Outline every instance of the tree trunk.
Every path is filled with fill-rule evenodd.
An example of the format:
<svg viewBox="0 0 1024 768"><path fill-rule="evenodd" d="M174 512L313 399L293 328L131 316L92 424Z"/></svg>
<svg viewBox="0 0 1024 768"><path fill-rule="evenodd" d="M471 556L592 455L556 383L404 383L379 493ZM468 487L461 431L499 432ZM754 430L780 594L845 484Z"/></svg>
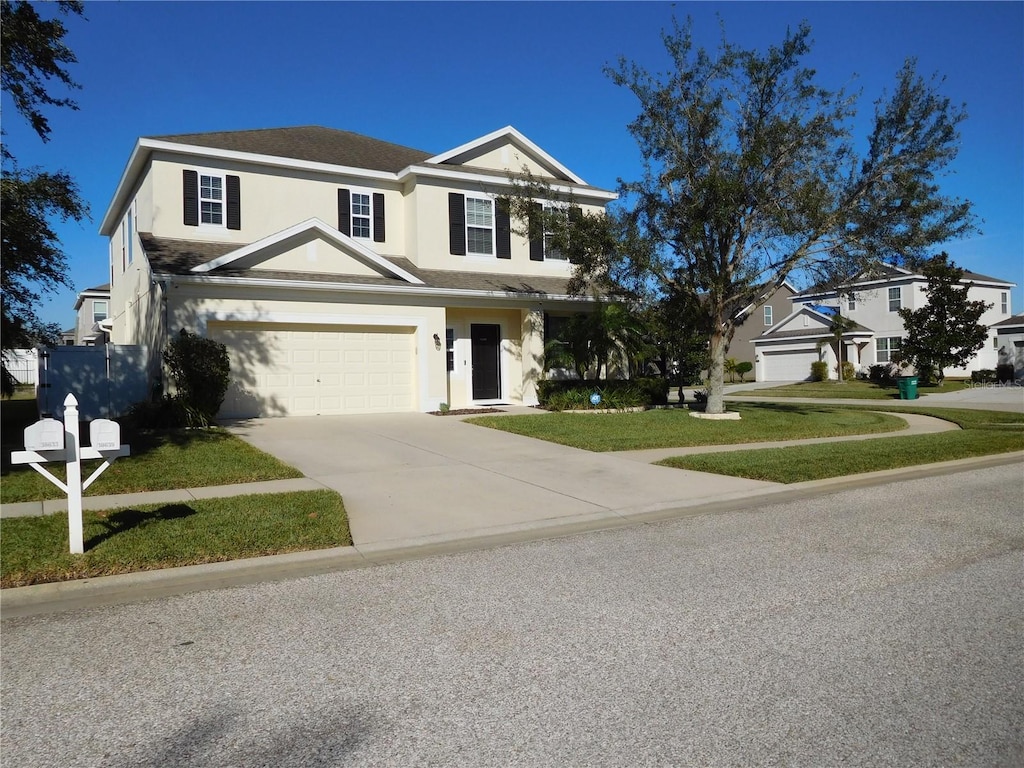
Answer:
<svg viewBox="0 0 1024 768"><path fill-rule="evenodd" d="M710 363L708 373L708 398L705 413L720 414L725 412L724 399L724 362L727 349L727 341L725 332L721 329L721 325L716 323L716 327L710 338Z"/></svg>

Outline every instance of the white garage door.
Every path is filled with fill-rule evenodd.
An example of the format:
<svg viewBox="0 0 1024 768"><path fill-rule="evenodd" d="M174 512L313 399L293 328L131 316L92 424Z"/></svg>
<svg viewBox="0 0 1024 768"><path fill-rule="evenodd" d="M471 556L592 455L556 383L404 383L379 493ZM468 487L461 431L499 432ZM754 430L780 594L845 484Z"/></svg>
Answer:
<svg viewBox="0 0 1024 768"><path fill-rule="evenodd" d="M819 360L818 351L788 351L760 352L763 356L763 377L765 381L803 381L809 379L811 371L811 364Z"/></svg>
<svg viewBox="0 0 1024 768"><path fill-rule="evenodd" d="M220 413L223 417L359 414L414 410L414 329L353 326L274 325L258 323L210 323L209 335L227 346L230 359L232 381Z"/></svg>

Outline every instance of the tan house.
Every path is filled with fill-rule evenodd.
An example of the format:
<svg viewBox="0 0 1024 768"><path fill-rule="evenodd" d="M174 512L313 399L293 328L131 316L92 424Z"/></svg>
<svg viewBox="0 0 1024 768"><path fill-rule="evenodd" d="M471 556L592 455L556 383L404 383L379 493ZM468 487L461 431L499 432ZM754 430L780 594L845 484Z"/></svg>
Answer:
<svg viewBox="0 0 1024 768"><path fill-rule="evenodd" d="M738 362L744 361L756 365L756 356L752 341L793 312L792 297L798 292L785 280L781 285L774 289L764 302L747 307L742 314L742 321L736 328L726 356ZM753 379L752 375L748 378Z"/></svg>
<svg viewBox="0 0 1024 768"><path fill-rule="evenodd" d="M585 212L600 213L616 194L590 185L511 126L436 155L353 133L318 126L139 138L102 222L101 233L110 237L112 343L143 344L158 353L180 328L219 340L229 348L233 379L220 415L230 417L432 411L445 402L454 408L502 403L536 404L536 382L541 378L544 329L554 319L588 308L589 300L566 293L572 266L540 238L530 241L516 234L500 199L511 190L509 175L526 167Z"/></svg>
<svg viewBox="0 0 1024 768"><path fill-rule="evenodd" d="M105 344L105 331L109 315L110 297L110 285L107 284L87 289L78 294L74 308L76 312L76 325L72 332L62 334L62 340L66 345L85 346L93 346Z"/></svg>

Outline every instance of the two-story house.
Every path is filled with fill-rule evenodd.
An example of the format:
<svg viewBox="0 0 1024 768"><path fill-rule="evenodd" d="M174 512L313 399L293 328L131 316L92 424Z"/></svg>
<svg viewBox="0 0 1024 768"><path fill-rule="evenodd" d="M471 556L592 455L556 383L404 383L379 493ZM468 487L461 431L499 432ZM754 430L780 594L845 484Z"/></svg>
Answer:
<svg viewBox="0 0 1024 768"><path fill-rule="evenodd" d="M230 417L436 410L444 402L454 408L501 403L536 404L536 383L542 378L544 329L553 319L589 309L592 303L565 290L572 266L541 239L518 237L501 199L513 188L509 176L527 169L587 213L601 213L616 194L590 185L511 126L436 155L353 133L318 126L140 138L136 143L102 223L101 233L110 237L112 343L148 345L156 361L170 336L183 329L224 342L230 355L232 382L220 415Z"/></svg>
<svg viewBox="0 0 1024 768"><path fill-rule="evenodd" d="M841 289L810 289L795 295L793 312L752 341L755 351L755 373L757 381L788 381L809 379L811 363L820 360L828 361L831 378L836 378L839 355L862 371L872 365L892 362L906 335L906 329L898 313L900 308L919 309L927 302L927 280L922 274L888 265L851 282ZM999 343L996 325L1011 316L1010 293L1014 283L965 270L961 283L969 286L969 300L982 300L990 306L979 322L990 327L990 340L965 369L946 369L946 376L964 376L975 370L996 368ZM833 316L837 309L851 324L843 335L841 344L837 345L831 329Z"/></svg>
<svg viewBox="0 0 1024 768"><path fill-rule="evenodd" d="M76 324L71 334L71 345L86 346L93 346L105 343L105 328L100 326L109 318L110 288L109 284L86 289L78 294L74 308L76 312Z"/></svg>

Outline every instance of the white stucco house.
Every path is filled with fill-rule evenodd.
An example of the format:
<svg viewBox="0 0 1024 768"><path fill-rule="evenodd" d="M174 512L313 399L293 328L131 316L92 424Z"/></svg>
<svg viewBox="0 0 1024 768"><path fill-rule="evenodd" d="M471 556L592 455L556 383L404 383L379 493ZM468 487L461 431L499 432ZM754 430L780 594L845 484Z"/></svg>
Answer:
<svg viewBox="0 0 1024 768"><path fill-rule="evenodd" d="M110 322L112 343L146 345L157 361L169 337L183 329L224 342L231 358L232 382L220 415L234 417L436 410L445 401L453 408L500 403L536 404L546 325L591 306L590 300L567 294L572 268L563 255L513 233L501 199L512 188L508 175L529 168L586 213L601 213L616 194L592 186L511 126L437 154L323 126L143 137L135 145L102 222L101 233L110 238Z"/></svg>
<svg viewBox="0 0 1024 768"><path fill-rule="evenodd" d="M838 355L830 329L834 312L838 309L854 325L842 336L842 361L850 361L859 369L891 361L906 335L906 329L897 311L901 308L919 309L928 300L925 291L928 282L922 274L888 264L867 277L853 281L841 291L809 289L793 296L793 312L752 340L755 351L755 373L757 381L788 381L809 379L811 362L823 360L829 363L830 378L837 378ZM981 300L991 305L979 321L990 327L990 342L980 351L965 369L946 369L945 376L964 376L975 370L995 368L999 357L998 325L1011 316L1010 293L1014 283L965 270L962 280L969 288L969 300Z"/></svg>
<svg viewBox="0 0 1024 768"><path fill-rule="evenodd" d="M1012 365L1014 370L1013 376L1015 380L1024 380L1024 314L1018 314L993 325L993 330L996 334L993 345L996 351L998 365Z"/></svg>

